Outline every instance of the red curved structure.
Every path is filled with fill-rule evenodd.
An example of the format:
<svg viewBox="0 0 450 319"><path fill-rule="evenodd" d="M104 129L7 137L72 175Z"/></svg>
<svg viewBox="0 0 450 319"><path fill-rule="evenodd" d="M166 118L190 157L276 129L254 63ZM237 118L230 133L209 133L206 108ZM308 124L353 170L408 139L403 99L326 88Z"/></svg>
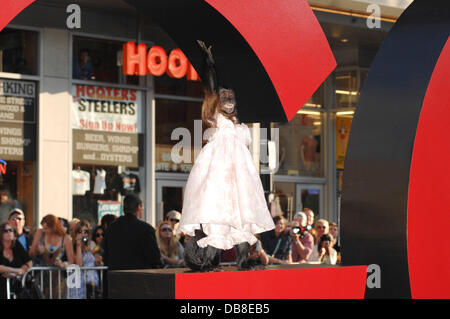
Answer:
<svg viewBox="0 0 450 319"><path fill-rule="evenodd" d="M32 3L36 0L2 0L0 7L0 31L12 20L22 11Z"/></svg>
<svg viewBox="0 0 450 319"><path fill-rule="evenodd" d="M336 62L322 29L314 14L306 0L288 0L278 1L275 6L273 0L248 1L236 0L205 0L224 16L244 37L260 60L269 76L276 90L289 122L323 82L336 66Z"/></svg>
<svg viewBox="0 0 450 319"><path fill-rule="evenodd" d="M448 233L447 229L450 224L450 197L448 193L450 180L450 171L448 167L450 160L450 141L449 137L450 119L450 89L448 80L450 73L450 40L447 40L432 75L423 104L416 134L411 165L408 201L408 212L407 231L409 272L412 298L450 298L450 278L448 270L450 266L450 255L447 244L448 240Z"/></svg>

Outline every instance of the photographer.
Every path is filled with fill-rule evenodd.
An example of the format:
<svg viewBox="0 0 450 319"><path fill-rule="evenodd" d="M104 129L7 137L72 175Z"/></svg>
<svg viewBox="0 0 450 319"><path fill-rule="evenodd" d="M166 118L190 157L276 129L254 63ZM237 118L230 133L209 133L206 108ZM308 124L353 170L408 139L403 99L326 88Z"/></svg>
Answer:
<svg viewBox="0 0 450 319"><path fill-rule="evenodd" d="M292 261L302 263L307 261L311 254L313 250L314 242L314 238L309 232L307 226L307 218L306 214L302 212L298 212L294 217L294 219L292 223L292 227L290 231L290 235L292 240Z"/></svg>
<svg viewBox="0 0 450 319"><path fill-rule="evenodd" d="M83 220L76 224L71 235L74 243L75 261L76 264L81 267L95 267L95 258L91 251L92 251L92 245L96 245L89 239L90 227L89 221ZM69 288L69 299L84 299L88 295L93 292L93 288L98 285L98 273L94 270L87 270L85 276L83 270L81 274L81 284L79 288ZM86 295L86 286L89 290ZM84 282L85 277L87 282Z"/></svg>

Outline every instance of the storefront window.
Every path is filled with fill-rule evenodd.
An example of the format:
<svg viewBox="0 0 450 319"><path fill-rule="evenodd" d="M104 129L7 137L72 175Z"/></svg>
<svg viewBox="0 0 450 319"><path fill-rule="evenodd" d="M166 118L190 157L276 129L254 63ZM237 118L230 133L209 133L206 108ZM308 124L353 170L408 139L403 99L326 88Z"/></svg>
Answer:
<svg viewBox="0 0 450 319"><path fill-rule="evenodd" d="M34 195L35 173L36 149L36 127L37 105L37 83L29 81L6 79L0 79L0 189L1 193L0 214L1 221L5 221L8 217L10 209L17 207L22 209L26 216L26 222L28 226L33 225L34 211Z"/></svg>
<svg viewBox="0 0 450 319"><path fill-rule="evenodd" d="M156 99L156 134L155 138L156 150L156 172L177 172L186 173L190 172L194 161L194 157L200 150L202 146L202 138L203 130L201 120L201 102L193 102L162 99ZM172 149L176 147L175 153L179 158L172 157Z"/></svg>
<svg viewBox="0 0 450 319"><path fill-rule="evenodd" d="M0 174L0 210L1 222L5 222L8 218L10 210L14 208L18 208L22 209L26 217L26 225L32 227L34 224L34 192L35 170L35 163L28 161L7 161L6 171Z"/></svg>
<svg viewBox="0 0 450 319"><path fill-rule="evenodd" d="M279 128L279 168L276 174L279 175L302 176L318 177L322 176L321 140L322 134L323 114L317 111L300 111L289 123L274 123L274 127Z"/></svg>
<svg viewBox="0 0 450 319"><path fill-rule="evenodd" d="M344 169L344 164L348 142L353 116L353 112L347 112L337 112L336 119L336 169Z"/></svg>
<svg viewBox="0 0 450 319"><path fill-rule="evenodd" d="M323 100L324 88L322 84L314 93L310 98L304 105L304 107L311 108L323 108L324 106Z"/></svg>
<svg viewBox="0 0 450 319"><path fill-rule="evenodd" d="M38 75L38 32L13 29L5 29L0 32L0 72L19 73L29 75Z"/></svg>
<svg viewBox="0 0 450 319"><path fill-rule="evenodd" d="M336 108L356 108L359 97L360 92L368 73L367 69L360 68L356 68L348 71L338 71L335 76L336 80Z"/></svg>
<svg viewBox="0 0 450 319"><path fill-rule="evenodd" d="M143 189L143 182L145 178L144 159L144 111L145 95L143 91L131 89L123 89L99 86L77 84L73 86L72 119L73 151L72 187L73 199L73 217L87 219L93 224L97 224L105 214L113 214L119 216L123 213L120 201L122 197L129 193L141 193Z"/></svg>
<svg viewBox="0 0 450 319"><path fill-rule="evenodd" d="M323 195L324 197L323 190L323 185L297 185L297 211L306 211L306 208L314 213L314 219L316 220L324 216L323 204L324 202Z"/></svg>
<svg viewBox="0 0 450 319"><path fill-rule="evenodd" d="M356 68L351 71L339 71L336 75L336 93L337 107L342 109L336 112L335 125L336 132L335 133L336 139L335 143L336 147L336 158L337 180L337 194L339 197L342 191L343 181L344 165L350 131L353 118L359 97L359 93L364 84L368 74L368 69Z"/></svg>
<svg viewBox="0 0 450 319"><path fill-rule="evenodd" d="M360 77L360 86L359 84L360 90L364 87L363 86L365 81L368 75L369 70L367 69L361 69L360 67L359 71Z"/></svg>
<svg viewBox="0 0 450 319"><path fill-rule="evenodd" d="M285 217L289 220L292 220L293 215L295 214L296 194L296 183L280 182L274 182L274 197L272 202L270 206L271 215L274 216L281 215Z"/></svg>
<svg viewBox="0 0 450 319"><path fill-rule="evenodd" d="M122 72L122 50L123 42L75 36L73 38L73 66L72 64L73 79L80 80L86 80L113 83L133 85L139 85L139 76L125 76Z"/></svg>
<svg viewBox="0 0 450 319"><path fill-rule="evenodd" d="M319 184L309 184L286 182L274 182L274 199L270 206L272 215L284 215L288 220L292 220L296 212L303 211L307 208L313 211L315 218L316 219L323 215L323 185Z"/></svg>
<svg viewBox="0 0 450 319"><path fill-rule="evenodd" d="M163 186L162 189L162 199L163 205L164 203L163 209L165 213L162 219L166 219L166 216L169 211L174 210L181 212L183 207L182 205L183 203L183 195L184 195L183 191L184 191L183 187L175 187Z"/></svg>
<svg viewBox="0 0 450 319"><path fill-rule="evenodd" d="M185 78L179 79L169 77L167 74L161 76L155 77L155 93L160 94L173 95L195 97L203 98L203 87L201 81L192 81Z"/></svg>
<svg viewBox="0 0 450 319"><path fill-rule="evenodd" d="M359 92L358 73L356 69L352 71L341 71L336 74L336 106L339 108L346 108L355 107L359 96Z"/></svg>

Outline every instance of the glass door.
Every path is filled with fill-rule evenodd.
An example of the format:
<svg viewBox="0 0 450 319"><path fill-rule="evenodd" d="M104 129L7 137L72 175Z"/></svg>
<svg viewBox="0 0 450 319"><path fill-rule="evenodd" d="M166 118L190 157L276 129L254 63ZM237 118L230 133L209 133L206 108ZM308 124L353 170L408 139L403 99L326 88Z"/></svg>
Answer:
<svg viewBox="0 0 450 319"><path fill-rule="evenodd" d="M313 184L297 184L296 189L296 211L302 211L306 208L313 210L315 216L315 220L324 216L323 193L323 185Z"/></svg>
<svg viewBox="0 0 450 319"><path fill-rule="evenodd" d="M163 220L166 214L171 210L176 210L181 213L183 204L184 192L186 181L161 180L157 180L156 183L156 222Z"/></svg>

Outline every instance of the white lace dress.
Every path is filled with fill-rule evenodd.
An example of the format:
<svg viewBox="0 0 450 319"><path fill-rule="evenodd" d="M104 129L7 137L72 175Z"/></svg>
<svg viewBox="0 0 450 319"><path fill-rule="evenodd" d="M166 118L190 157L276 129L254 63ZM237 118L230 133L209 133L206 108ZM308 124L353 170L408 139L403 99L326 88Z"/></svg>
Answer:
<svg viewBox="0 0 450 319"><path fill-rule="evenodd" d="M249 128L244 124L235 124L218 112L216 116L217 128L210 129L206 132L208 143L203 147L196 160L190 173L186 186L180 226L177 231L193 236L196 229L202 228L207 236L197 242L200 247L212 246L221 249L231 249L234 245L244 242L254 244L257 240L254 234L268 231L274 228L274 224L267 206L261 181L248 148L251 141Z"/></svg>

